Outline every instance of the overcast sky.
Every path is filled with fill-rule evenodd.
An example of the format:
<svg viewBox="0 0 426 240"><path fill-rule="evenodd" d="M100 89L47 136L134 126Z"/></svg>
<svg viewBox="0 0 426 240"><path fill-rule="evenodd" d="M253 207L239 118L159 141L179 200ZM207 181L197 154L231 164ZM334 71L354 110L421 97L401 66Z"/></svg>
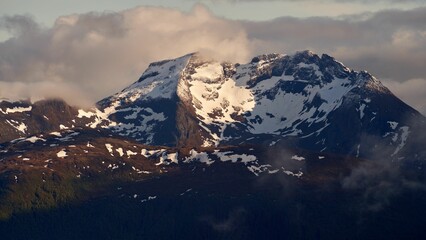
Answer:
<svg viewBox="0 0 426 240"><path fill-rule="evenodd" d="M74 104L87 106L98 100L123 88L137 79L150 62L179 56L196 51L208 52L218 59L245 62L256 54L274 52L291 54L299 50L310 49L319 54L328 53L354 70L367 70L378 78L398 96L424 114L426 113L426 0L387 0L377 1L355 0L277 0L273 1L255 0L207 0L203 1L187 0L144 0L103 1L85 0L63 1L0 0L0 98L25 98L62 97Z"/></svg>

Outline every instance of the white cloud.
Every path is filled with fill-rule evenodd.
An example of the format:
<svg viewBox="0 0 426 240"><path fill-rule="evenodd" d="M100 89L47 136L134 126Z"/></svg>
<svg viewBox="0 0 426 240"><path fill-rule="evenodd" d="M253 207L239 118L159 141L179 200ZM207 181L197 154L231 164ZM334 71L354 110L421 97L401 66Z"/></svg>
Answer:
<svg viewBox="0 0 426 240"><path fill-rule="evenodd" d="M136 80L150 62L177 57L194 51L209 52L215 58L236 61L245 61L250 55L248 48L248 40L244 31L237 22L231 22L215 17L205 7L197 6L189 13L184 13L171 9L147 7L140 7L116 13L92 13L59 17L52 28L43 29L26 17L7 17L0 20L2 26L12 31L16 36L0 44L0 96L20 98L36 98L47 93L49 97L62 97L74 104L92 103L122 88Z"/></svg>

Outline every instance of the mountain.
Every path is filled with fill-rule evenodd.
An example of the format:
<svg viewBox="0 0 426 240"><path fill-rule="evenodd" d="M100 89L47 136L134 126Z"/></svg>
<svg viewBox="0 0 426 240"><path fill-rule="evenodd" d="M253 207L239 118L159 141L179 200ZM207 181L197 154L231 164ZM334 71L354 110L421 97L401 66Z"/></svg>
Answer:
<svg viewBox="0 0 426 240"><path fill-rule="evenodd" d="M277 143L317 151L344 154L361 157L370 156L372 140L377 141L376 147L386 146L387 156L403 156L405 144L414 145L410 140L410 135L417 134L413 124L418 123L424 126L426 122L422 115L399 99L369 73L353 71L326 54L319 56L309 51L303 51L292 56L277 54L262 55L254 58L247 64L222 63L204 58L198 54L190 54L176 59L163 61L151 64L138 81L119 92L98 102L98 109L94 112L81 113L78 118L92 117L96 118L88 126L97 128L102 120L108 120L103 126L122 136L130 137L142 143L155 145L198 147L251 144L273 145Z"/></svg>
<svg viewBox="0 0 426 240"><path fill-rule="evenodd" d="M231 146L257 146L264 148L302 149L307 151L351 156L358 158L387 158L421 167L426 154L423 145L425 141L423 132L426 128L426 118L396 97L374 77L365 71L358 72L350 69L326 54L320 56L310 51L302 51L293 55L269 54L255 57L247 64L236 64L211 60L197 53L188 54L179 58L152 63L137 81L121 91L98 102L96 108L85 110L70 106L62 100L44 100L33 104L27 101L15 102L0 101L0 143L27 141L33 139L40 139L52 132L80 130L81 131L97 130L155 147L164 146L179 149L217 148Z"/></svg>
<svg viewBox="0 0 426 240"><path fill-rule="evenodd" d="M63 129L71 129L88 123L76 117L78 113L78 108L69 106L64 100L54 99L39 101L33 104L28 101L20 101L16 102L0 101L0 143L10 141L18 138L30 136L40 133L57 131Z"/></svg>
<svg viewBox="0 0 426 240"><path fill-rule="evenodd" d="M0 102L0 232L7 232L5 239L28 239L63 238L63 232L69 233L69 239L197 238L208 239L256 239L260 238L331 239L403 238L420 239L424 236L423 226L426 207L423 203L426 198L426 175L424 171L426 118L396 97L374 77L365 71L358 72L350 69L327 54L320 56L309 50L292 55L276 54L259 55L246 64L219 62L196 53L151 64L138 80L121 91L100 101L91 109L80 109L60 100ZM421 219L416 222L405 219ZM410 207L416 204L416 211Z"/></svg>

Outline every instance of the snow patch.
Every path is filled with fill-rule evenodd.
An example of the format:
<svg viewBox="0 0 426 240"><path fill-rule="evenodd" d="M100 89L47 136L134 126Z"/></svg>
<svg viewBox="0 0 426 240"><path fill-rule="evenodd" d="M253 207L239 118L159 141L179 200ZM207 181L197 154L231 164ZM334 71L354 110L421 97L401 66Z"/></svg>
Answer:
<svg viewBox="0 0 426 240"><path fill-rule="evenodd" d="M362 145L358 144L357 147L356 159L357 157L358 159L360 152L360 146Z"/></svg>
<svg viewBox="0 0 426 240"><path fill-rule="evenodd" d="M59 137L62 137L61 133L57 132L52 132L48 134Z"/></svg>
<svg viewBox="0 0 426 240"><path fill-rule="evenodd" d="M107 143L106 142L105 146L108 151L112 157L113 155L114 157L113 150L113 146L111 144Z"/></svg>
<svg viewBox="0 0 426 240"><path fill-rule="evenodd" d="M6 109L4 112L1 108L0 111L4 114L15 113L19 113L28 112L32 110L32 106L28 106L30 107L18 107L10 108L6 108Z"/></svg>
<svg viewBox="0 0 426 240"><path fill-rule="evenodd" d="M365 104L361 104L359 108L360 118L361 119L363 119L364 115L364 111L366 106Z"/></svg>
<svg viewBox="0 0 426 240"><path fill-rule="evenodd" d="M84 118L82 117L89 118L90 118L96 115L94 112L87 112L81 109L80 110L79 108L77 117L80 118Z"/></svg>
<svg viewBox="0 0 426 240"><path fill-rule="evenodd" d="M122 148L118 148L116 150L119 154L121 158L124 154L124 152Z"/></svg>
<svg viewBox="0 0 426 240"><path fill-rule="evenodd" d="M157 196L148 196L148 198L144 199L141 200L142 203L145 202L153 200L157 198Z"/></svg>
<svg viewBox="0 0 426 240"><path fill-rule="evenodd" d="M66 153L65 149L63 149L57 153L57 157L62 158L68 157L67 156L67 151Z"/></svg>
<svg viewBox="0 0 426 240"><path fill-rule="evenodd" d="M46 140L42 138L40 138L36 136L31 136L33 137L30 137L24 140L32 143L38 142L36 141L41 141L45 142Z"/></svg>
<svg viewBox="0 0 426 240"><path fill-rule="evenodd" d="M246 164L250 162L253 162L257 160L256 156L252 155L242 154L234 154L231 152L220 152L217 150L214 151L216 152L212 153L217 156L220 160L220 161L225 162L230 161L234 163L235 163L239 161Z"/></svg>
<svg viewBox="0 0 426 240"><path fill-rule="evenodd" d="M25 134L27 130L27 125L26 127L25 123L22 123L21 121L21 123L17 121L12 119L8 120L6 118L6 122L11 126L17 130Z"/></svg>
<svg viewBox="0 0 426 240"><path fill-rule="evenodd" d="M250 165L246 167L248 168L247 169L255 175L258 176L260 176L258 175L264 172L269 170L267 169L271 167L271 165Z"/></svg>
<svg viewBox="0 0 426 240"><path fill-rule="evenodd" d="M207 153L203 152L197 152L196 150L192 149L189 154L191 155L185 158L184 162L187 163L191 162L196 161L210 165L214 163L215 161L210 159Z"/></svg>
<svg viewBox="0 0 426 240"><path fill-rule="evenodd" d="M299 161L303 161L306 159L304 157L296 155L293 155L291 158L291 159Z"/></svg>
<svg viewBox="0 0 426 240"><path fill-rule="evenodd" d="M287 170L283 167L282 168L283 172L289 176L295 176L293 177L301 178L303 176L303 172L299 171L297 173Z"/></svg>
<svg viewBox="0 0 426 240"><path fill-rule="evenodd" d="M165 151L164 150L161 154L159 161L156 165L169 165L170 163L174 163L178 164L178 153L168 153Z"/></svg>
<svg viewBox="0 0 426 240"><path fill-rule="evenodd" d="M387 121L387 122L390 126L392 130L395 130L399 123L394 121Z"/></svg>
<svg viewBox="0 0 426 240"><path fill-rule="evenodd" d="M401 132L400 139L400 143L397 147L394 152L391 156L395 156L405 145L407 140L410 133L409 127L407 126L403 126L405 127L400 127L399 130Z"/></svg>
<svg viewBox="0 0 426 240"><path fill-rule="evenodd" d="M132 155L133 156L137 155L137 152L134 152L130 150L127 150L126 153L129 159Z"/></svg>

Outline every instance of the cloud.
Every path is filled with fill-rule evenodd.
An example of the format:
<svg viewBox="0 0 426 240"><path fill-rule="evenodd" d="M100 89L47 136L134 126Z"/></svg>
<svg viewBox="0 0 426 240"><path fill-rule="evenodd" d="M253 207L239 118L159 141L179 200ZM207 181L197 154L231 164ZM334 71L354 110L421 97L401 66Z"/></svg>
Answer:
<svg viewBox="0 0 426 240"><path fill-rule="evenodd" d="M291 17L283 17L268 21L259 22L245 21L243 25L247 33L255 53L274 52L292 53L296 50L305 49L310 49L318 53L326 53L332 55L349 67L358 70L367 70L384 82L384 84L395 82L403 83L413 79L424 79L426 72L424 65L426 61L426 7L405 11L391 10L374 13L346 16L338 18L320 17L315 17L303 19ZM406 101L410 98L410 103L426 102L426 88L412 89L421 93L417 94L418 99L412 99L408 90L398 92L397 96ZM413 86L411 83L404 86Z"/></svg>
<svg viewBox="0 0 426 240"><path fill-rule="evenodd" d="M24 15L17 15L13 16L6 16L0 17L0 29L4 29L12 34L16 36L21 36L25 34L32 34L40 30L38 24L35 23L31 17L32 16Z"/></svg>
<svg viewBox="0 0 426 240"><path fill-rule="evenodd" d="M396 95L426 114L422 103L426 102L426 90L424 86L426 54L426 8L419 8L405 11L395 10L344 16L338 18L324 17L301 18L283 17L267 21L240 21L223 19L215 16L201 5L196 5L193 10L187 13L165 8L141 7L113 13L90 13L59 17L52 28L42 28L28 16L8 16L0 18L0 27L12 33L15 37L0 43L0 97L26 98L40 96L47 92L51 95L61 96L73 104L92 103L121 89L137 79L150 62L184 55L191 52L200 51L213 54L215 58L241 62L245 62L254 55L273 52L288 53L307 49L332 55L349 67L358 70L367 70L381 80L394 91Z"/></svg>
<svg viewBox="0 0 426 240"><path fill-rule="evenodd" d="M53 82L49 81L27 82L6 82L0 81L0 101L2 98L9 99L24 99L31 98L32 101L36 101L44 99L54 98L58 98L65 99L69 103L76 106L85 106L90 107L94 100L90 97L92 93L88 89L84 89L83 87L78 85L71 82Z"/></svg>
<svg viewBox="0 0 426 240"><path fill-rule="evenodd" d="M342 180L342 185L343 189L361 191L361 200L359 203L362 210L374 211L379 211L384 209L390 205L394 199L402 195L408 191L425 191L425 186L420 182L411 180L406 178L400 170L398 166L387 159L380 161L372 161L364 162L359 166L351 171L351 174Z"/></svg>
<svg viewBox="0 0 426 240"><path fill-rule="evenodd" d="M140 7L115 13L91 13L59 17L52 28L43 29L28 16L1 17L0 26L14 34L13 38L0 43L0 96L20 98L37 97L43 95L47 92L49 96L63 97L73 104L89 104L121 89L137 79L150 62L177 57L196 51L208 52L216 58L237 61L243 61L249 58L248 41L244 31L237 22L230 22L214 16L204 7L197 5L191 12L186 13L164 8Z"/></svg>
<svg viewBox="0 0 426 240"><path fill-rule="evenodd" d="M352 168L350 174L344 177L341 181L341 186L346 190L356 191L361 194L354 195L355 198L360 198L358 202L360 209L373 212L380 211L391 205L394 200L408 193L415 194L426 191L426 186L423 181L418 178L420 174L407 170L414 167L412 162L407 158L403 163L391 160L388 156L394 151L393 147L384 144L380 138L373 136L364 135L360 142L370 147L369 151L366 155L370 159L361 161L356 167ZM413 141L420 141L419 138ZM410 167L405 168L404 164ZM423 136L421 141L425 141Z"/></svg>

